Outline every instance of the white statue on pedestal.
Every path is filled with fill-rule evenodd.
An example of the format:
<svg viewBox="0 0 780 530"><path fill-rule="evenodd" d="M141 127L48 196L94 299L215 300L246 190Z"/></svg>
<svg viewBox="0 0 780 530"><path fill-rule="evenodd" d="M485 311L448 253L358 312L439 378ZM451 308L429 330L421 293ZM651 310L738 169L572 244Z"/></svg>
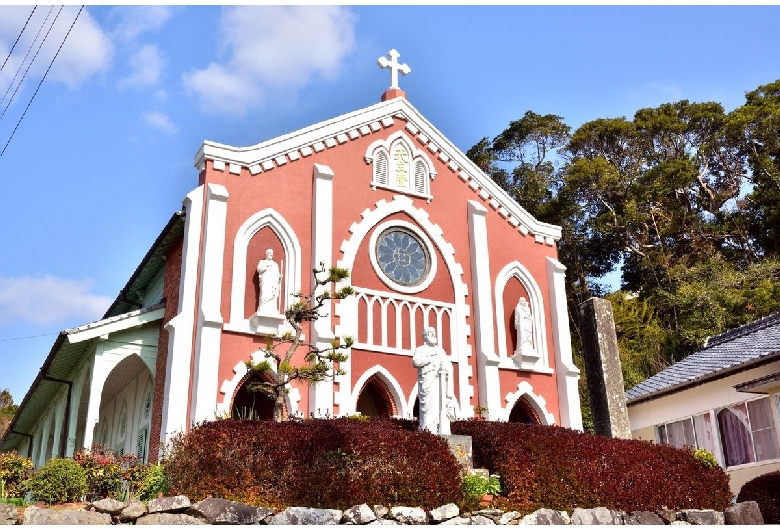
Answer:
<svg viewBox="0 0 780 530"><path fill-rule="evenodd" d="M447 358L443 349L437 345L437 337L436 330L430 326L423 330L422 335L424 343L415 350L412 361L413 365L418 371L419 430L427 430L435 434L451 434L450 427L450 421L455 419L455 399L452 390L452 364Z"/></svg>
<svg viewBox="0 0 780 530"><path fill-rule="evenodd" d="M515 351L515 355L523 355L534 354L535 350L533 336L533 320L531 310L526 297L520 297L519 301L515 309L514 323L517 333L517 343Z"/></svg>
<svg viewBox="0 0 780 530"><path fill-rule="evenodd" d="M266 249L266 258L258 263L257 269L259 280L259 298L257 311L257 315L279 315L278 301L281 285L281 275L279 265L273 259L273 249Z"/></svg>

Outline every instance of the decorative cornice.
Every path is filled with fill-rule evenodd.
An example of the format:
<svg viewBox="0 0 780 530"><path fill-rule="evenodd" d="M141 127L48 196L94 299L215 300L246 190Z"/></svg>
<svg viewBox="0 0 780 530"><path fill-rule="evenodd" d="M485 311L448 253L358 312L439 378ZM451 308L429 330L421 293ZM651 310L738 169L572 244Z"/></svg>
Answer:
<svg viewBox="0 0 780 530"><path fill-rule="evenodd" d="M302 129L252 146L240 148L208 141L202 144L195 157L195 166L201 171L205 170L207 160L211 160L213 169L239 175L245 167L252 177L312 155L378 132L393 126L396 119L405 122L405 131L442 163L500 216L523 236L532 235L536 243L552 246L561 238L561 227L540 222L519 205L487 175L427 120L405 98L395 98Z"/></svg>

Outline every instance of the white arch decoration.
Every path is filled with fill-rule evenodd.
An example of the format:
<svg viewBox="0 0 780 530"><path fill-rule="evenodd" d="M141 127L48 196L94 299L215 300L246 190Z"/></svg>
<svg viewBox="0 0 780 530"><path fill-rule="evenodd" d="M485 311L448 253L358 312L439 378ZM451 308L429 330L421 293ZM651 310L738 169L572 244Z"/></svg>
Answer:
<svg viewBox="0 0 780 530"><path fill-rule="evenodd" d="M529 363L525 362L519 365L520 369L546 373L552 373L549 363L546 329L545 308L542 293L537 283L526 267L517 261L513 261L505 266L497 275L495 283L495 302L496 334L499 358L501 359L500 368L518 368L518 365L509 360L511 356L506 347L506 332L504 319L504 307L503 296L504 290L509 280L514 277L520 281L528 294L533 317L533 340L538 359Z"/></svg>
<svg viewBox="0 0 780 530"><path fill-rule="evenodd" d="M351 410L345 413L355 413L360 393L367 381L375 375L382 379L388 387L396 406L397 412L397 417L405 417L406 413L406 404L403 391L396 379L383 367L379 365L375 365L364 372L358 379L353 387L351 402Z"/></svg>
<svg viewBox="0 0 780 530"><path fill-rule="evenodd" d="M280 240L286 256L283 272L287 287L282 295L282 311L295 301L293 294L301 290L301 281L302 253L300 244L294 230L280 214L270 207L252 215L241 225L236 234L233 247L233 269L231 291L230 321L224 326L227 330L251 333L249 319L245 318L244 309L246 290L247 270L247 251L249 243L254 235L264 227L269 226L276 234Z"/></svg>
<svg viewBox="0 0 780 530"><path fill-rule="evenodd" d="M501 412L501 420L508 421L512 409L517 402L525 396L529 404L534 410L544 425L553 425L556 423L553 414L547 411L546 406L546 401L543 396L538 395L534 393L532 385L525 380L517 385L517 391L512 393L508 393L505 398L506 406Z"/></svg>
<svg viewBox="0 0 780 530"><path fill-rule="evenodd" d="M434 169L434 165L424 151L415 148L414 142L402 131L398 131L385 139L380 139L373 142L368 146L363 159L369 164L373 163L377 152L383 152L387 158L388 162L392 159L392 148L394 144L401 142L410 154L409 166L411 171L409 188L403 188L391 183L382 184L376 181L372 178L371 186L375 189L381 187L423 198L430 202L433 198L430 192L430 180L436 178L436 173ZM426 178L424 184L425 189L422 193L415 190L414 179L415 168L418 161L422 163L426 173Z"/></svg>
<svg viewBox="0 0 780 530"><path fill-rule="evenodd" d="M467 322L470 310L466 300L469 290L462 278L464 270L455 258L455 249L444 237L440 226L430 221L428 212L420 208L415 208L412 199L404 195L395 195L392 201L381 200L375 203L376 208L372 210L367 209L361 214L362 220L358 223L353 223L349 230L351 237L343 241L340 247L343 257L337 262L337 266L351 270L353 266L359 249L362 243L372 229L390 215L401 212L410 216L425 232L441 254L452 280L454 293L454 313L450 324L456 331L456 339L452 344L451 360L458 364L458 403L469 403L475 394L475 387L470 384L471 370L468 364L468 358L474 353L466 338L470 335L470 327ZM337 336L357 336L357 297L353 296L338 302L334 309L335 314L340 317L341 324L337 325L335 331ZM335 381L339 383L339 388L334 397L334 403L341 408L349 406L352 390L348 376L337 376ZM340 282L339 287L351 285L351 277ZM351 362L348 360L340 365L349 373ZM474 414L470 406L466 414Z"/></svg>
<svg viewBox="0 0 780 530"><path fill-rule="evenodd" d="M232 401L235 393L248 371L245 362L238 362L233 369L234 374L232 378L223 380L220 390L222 396L222 400L217 402L216 411L218 417L229 417L231 410ZM299 403L302 399L298 389L288 384L287 387L289 390L285 397L285 402L289 416L297 415L299 412ZM266 359L263 350L257 350L251 356L252 362L259 363ZM271 371L276 374L276 366L271 362Z"/></svg>

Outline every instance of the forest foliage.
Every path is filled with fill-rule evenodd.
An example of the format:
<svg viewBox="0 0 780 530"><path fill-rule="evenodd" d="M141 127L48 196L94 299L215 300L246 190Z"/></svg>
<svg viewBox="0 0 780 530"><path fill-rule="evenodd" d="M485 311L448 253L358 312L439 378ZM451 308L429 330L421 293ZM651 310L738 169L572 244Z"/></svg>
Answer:
<svg viewBox="0 0 780 530"><path fill-rule="evenodd" d="M612 301L626 388L637 383L701 348L706 338L780 310L780 79L746 93L745 104L727 113L720 103L679 101L637 110L633 117L597 118L572 131L561 116L527 112L492 139L485 137L466 153L475 163L537 219L563 227L558 259L567 267L567 288L575 355L580 356L579 305L592 296L603 296ZM621 287L612 293L604 277L620 270Z"/></svg>

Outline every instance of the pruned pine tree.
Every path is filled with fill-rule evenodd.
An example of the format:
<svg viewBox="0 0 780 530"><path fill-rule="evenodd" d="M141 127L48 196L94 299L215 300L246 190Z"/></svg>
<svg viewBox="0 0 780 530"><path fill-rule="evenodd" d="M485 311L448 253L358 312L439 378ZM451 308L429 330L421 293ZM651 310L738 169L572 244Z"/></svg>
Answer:
<svg viewBox="0 0 780 530"><path fill-rule="evenodd" d="M313 322L320 318L333 300L342 300L355 292L350 285L337 288L337 283L349 277L348 269L332 267L327 270L323 262L318 268L313 269L313 284L310 294L297 293L299 300L285 310L285 317L292 330L280 336L268 336L263 352L265 359L257 363L250 359L245 363L250 373L250 379L246 389L252 392L260 392L274 400L273 421L282 421L284 399L293 381L304 381L310 384L316 383L347 372L333 365L347 360L348 356L343 350L352 347L353 341L352 337L335 338L327 348L320 348L317 344L304 340L304 322ZM306 353L297 364L293 358L302 347Z"/></svg>

